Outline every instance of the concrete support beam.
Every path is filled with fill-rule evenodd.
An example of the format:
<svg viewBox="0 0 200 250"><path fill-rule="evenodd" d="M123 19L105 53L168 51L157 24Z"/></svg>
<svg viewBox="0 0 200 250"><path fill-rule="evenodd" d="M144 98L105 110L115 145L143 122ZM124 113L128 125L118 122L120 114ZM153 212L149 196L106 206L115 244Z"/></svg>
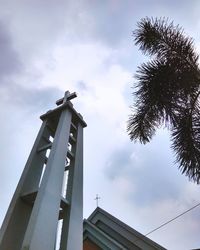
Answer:
<svg viewBox="0 0 200 250"><path fill-rule="evenodd" d="M67 91L64 97L57 102L58 107L41 116L43 123L37 137L14 195L0 231L0 250L55 250L56 241L58 245L57 232L58 220L63 220L60 241L60 250L82 250L82 229L83 197L83 129L86 125L81 116L73 107L70 100L76 96L75 92L71 94ZM66 164L66 158L68 158L68 164ZM47 155L48 150L51 152Z"/></svg>

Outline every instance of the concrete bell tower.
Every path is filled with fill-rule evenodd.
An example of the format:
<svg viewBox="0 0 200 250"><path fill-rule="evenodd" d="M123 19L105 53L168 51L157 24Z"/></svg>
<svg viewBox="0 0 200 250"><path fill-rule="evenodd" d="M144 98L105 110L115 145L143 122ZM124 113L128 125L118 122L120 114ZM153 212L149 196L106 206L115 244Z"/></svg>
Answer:
<svg viewBox="0 0 200 250"><path fill-rule="evenodd" d="M87 126L82 117L74 108L70 100L76 97L76 93L70 94L68 90L63 97L55 103L59 106L49 111L40 117L43 122L40 129L26 164L2 225L0 233L0 250L81 250L83 242L82 238L83 212L83 128Z"/></svg>

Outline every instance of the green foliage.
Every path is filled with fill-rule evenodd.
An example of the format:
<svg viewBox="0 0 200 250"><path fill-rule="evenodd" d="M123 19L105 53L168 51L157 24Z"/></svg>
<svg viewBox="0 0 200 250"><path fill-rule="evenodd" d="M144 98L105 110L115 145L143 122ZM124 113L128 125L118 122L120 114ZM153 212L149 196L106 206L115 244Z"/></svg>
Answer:
<svg viewBox="0 0 200 250"><path fill-rule="evenodd" d="M131 140L136 141L138 140L144 144L150 141L155 133L157 128L163 124L168 127L171 132L172 149L174 149L179 167L183 173L196 183L200 183L200 108L199 104L200 84L200 73L198 63L198 56L195 52L192 39L184 35L183 29L173 24L173 22L168 23L168 20L164 18L160 19L143 18L138 24L137 28L133 33L135 40L135 44L139 46L143 53L151 57L150 61L141 65L137 70L136 75L136 81L134 95L136 100L133 106L133 111L129 118L127 130Z"/></svg>

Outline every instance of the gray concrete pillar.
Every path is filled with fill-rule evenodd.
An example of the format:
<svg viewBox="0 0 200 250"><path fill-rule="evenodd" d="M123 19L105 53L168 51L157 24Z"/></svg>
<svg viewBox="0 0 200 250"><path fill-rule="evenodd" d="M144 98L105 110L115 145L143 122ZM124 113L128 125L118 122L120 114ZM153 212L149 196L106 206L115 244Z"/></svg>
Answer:
<svg viewBox="0 0 200 250"><path fill-rule="evenodd" d="M37 137L34 145L27 162L12 200L0 231L0 250L54 250L57 238L57 245L60 237L60 249L77 250L82 249L82 221L83 199L83 129L86 125L80 114L78 114L69 100L75 97L75 93L71 94L66 92L64 98L57 101L58 107L41 116L43 123ZM57 237L57 227L59 219L63 221L61 232L61 236ZM68 164L66 164L66 159L68 159ZM63 189L67 191L62 192Z"/></svg>

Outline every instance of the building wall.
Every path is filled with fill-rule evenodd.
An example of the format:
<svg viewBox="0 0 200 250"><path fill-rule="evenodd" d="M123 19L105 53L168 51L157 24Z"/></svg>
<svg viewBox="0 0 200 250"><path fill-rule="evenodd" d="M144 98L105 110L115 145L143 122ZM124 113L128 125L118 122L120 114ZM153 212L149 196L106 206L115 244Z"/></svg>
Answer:
<svg viewBox="0 0 200 250"><path fill-rule="evenodd" d="M84 240L83 245L83 250L102 250L102 249L90 240L88 238Z"/></svg>

